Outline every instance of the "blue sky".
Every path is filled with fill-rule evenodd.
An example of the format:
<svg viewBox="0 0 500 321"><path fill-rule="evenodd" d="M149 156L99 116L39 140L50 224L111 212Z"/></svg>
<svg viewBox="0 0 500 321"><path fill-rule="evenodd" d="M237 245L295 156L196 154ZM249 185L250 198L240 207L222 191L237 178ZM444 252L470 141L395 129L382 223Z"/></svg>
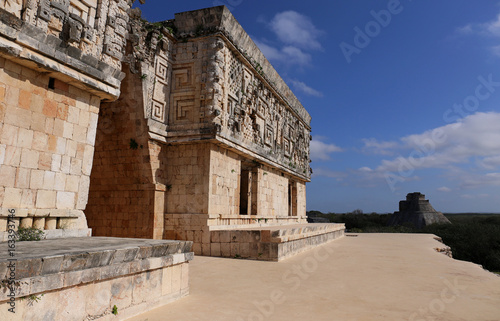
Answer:
<svg viewBox="0 0 500 321"><path fill-rule="evenodd" d="M153 21L172 19L175 13L223 4L228 7L289 85L312 116L313 139L311 147L313 177L307 188L308 210L344 212L360 208L365 212L393 212L408 192L423 192L436 209L445 212L500 212L500 2L484 0L468 1L463 0L315 1L279 1L222 0L218 1L150 1L140 6L146 19Z"/></svg>

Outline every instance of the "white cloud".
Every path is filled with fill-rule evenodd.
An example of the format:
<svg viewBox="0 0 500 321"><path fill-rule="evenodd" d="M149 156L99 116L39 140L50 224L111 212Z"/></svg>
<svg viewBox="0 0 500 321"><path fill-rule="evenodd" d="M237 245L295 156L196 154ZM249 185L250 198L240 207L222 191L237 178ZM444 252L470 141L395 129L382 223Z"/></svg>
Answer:
<svg viewBox="0 0 500 321"><path fill-rule="evenodd" d="M311 159L314 161L321 160L325 161L330 159L330 154L336 152L343 152L342 148L339 147L333 144L328 144L321 141L322 137L314 136L312 142L311 140L310 147Z"/></svg>
<svg viewBox="0 0 500 321"><path fill-rule="evenodd" d="M470 23L456 29L456 32L460 35L477 35L488 38L500 38L500 13L494 20L483 23ZM495 43L488 48L493 55L500 57L500 46L495 44L498 43L498 39L494 39Z"/></svg>
<svg viewBox="0 0 500 321"><path fill-rule="evenodd" d="M394 153L394 149L398 148L399 144L397 142L385 141L380 142L378 141L374 138L370 138L368 139L364 139L362 140L364 144L363 151L371 154L388 155L393 155Z"/></svg>
<svg viewBox="0 0 500 321"><path fill-rule="evenodd" d="M271 28L276 35L283 43L307 50L320 50L322 47L317 38L323 34L323 31L317 29L309 18L306 16L294 11L287 11L276 14L269 24Z"/></svg>
<svg viewBox="0 0 500 321"><path fill-rule="evenodd" d="M303 82L295 80L289 80L292 85L294 88L295 89L304 93L311 96L319 97L323 97L323 94L320 92L310 87Z"/></svg>
<svg viewBox="0 0 500 321"><path fill-rule="evenodd" d="M284 11L275 15L270 22L266 22L264 17L258 17L258 22L266 24L273 32L278 40L274 43L269 41L262 41L256 40L255 42L264 54L268 60L286 65L303 66L310 65L312 61L311 51L322 50L322 47L318 39L324 32L316 28L311 19L304 15L294 11Z"/></svg>
<svg viewBox="0 0 500 321"><path fill-rule="evenodd" d="M483 159L478 161L478 166L479 166L485 169L491 170L500 167L500 155L496 156L486 157Z"/></svg>
<svg viewBox="0 0 500 321"><path fill-rule="evenodd" d="M365 139L365 148L379 149L387 155L398 152L401 156L384 159L371 171L359 169L358 175L363 175L367 181L378 177L385 176L391 188L399 183L417 179L417 171L425 169L440 169L443 177L456 182L459 188L478 188L492 186L500 186L500 113L495 112L471 114L455 123L436 128L420 134L409 135L402 138L397 142L379 142L373 139ZM440 191L447 192L448 187L440 187Z"/></svg>
<svg viewBox="0 0 500 321"><path fill-rule="evenodd" d="M413 170L425 168L446 168L448 165L469 163L472 159L478 159L479 163L484 162L490 166L495 163L500 155L500 113L491 112L489 113L477 113L466 117L458 122L427 131L421 134L406 136L401 139L401 145L410 151L407 157L400 157L390 160L384 160L377 170L393 172Z"/></svg>
<svg viewBox="0 0 500 321"><path fill-rule="evenodd" d="M500 172L491 172L484 174L470 174L463 178L463 182L461 183L461 187L467 189L483 187L500 186Z"/></svg>
<svg viewBox="0 0 500 321"><path fill-rule="evenodd" d="M287 65L296 65L305 66L310 64L312 60L311 55L302 51L301 49L293 47L287 46L280 48L280 49L272 46L260 41L256 40L253 42L255 42L266 58L270 61L281 63Z"/></svg>
<svg viewBox="0 0 500 321"><path fill-rule="evenodd" d="M482 24L482 26L490 35L498 37L500 36L500 13L498 16L497 14L496 20L488 22L484 24Z"/></svg>
<svg viewBox="0 0 500 321"><path fill-rule="evenodd" d="M346 177L349 175L345 172L333 171L328 169L322 168L315 168L314 167L312 176L315 177L324 177L333 178L337 180L337 181L341 181Z"/></svg>
<svg viewBox="0 0 500 321"><path fill-rule="evenodd" d="M474 32L472 24L467 24L467 25L457 28L457 32L460 34L467 35L473 34Z"/></svg>
<svg viewBox="0 0 500 321"><path fill-rule="evenodd" d="M451 192L452 190L451 188L443 186L443 187L438 188L437 190L443 192Z"/></svg>

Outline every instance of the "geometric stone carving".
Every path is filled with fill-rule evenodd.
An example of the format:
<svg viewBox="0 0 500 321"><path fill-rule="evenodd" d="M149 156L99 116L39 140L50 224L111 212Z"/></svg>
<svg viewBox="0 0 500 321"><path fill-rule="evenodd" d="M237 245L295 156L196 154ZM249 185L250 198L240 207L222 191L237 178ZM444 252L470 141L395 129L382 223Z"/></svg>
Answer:
<svg viewBox="0 0 500 321"><path fill-rule="evenodd" d="M273 147L274 139L274 135L273 128L271 124L268 124L266 127L265 138L264 142L267 146L272 147Z"/></svg>
<svg viewBox="0 0 500 321"><path fill-rule="evenodd" d="M173 70L173 76L174 90L178 90L187 89L186 87L191 87L192 85L192 68L193 67L190 66L182 68L177 68Z"/></svg>
<svg viewBox="0 0 500 321"><path fill-rule="evenodd" d="M156 100L153 100L152 111L152 118L160 122L164 122L165 120L165 102L161 102Z"/></svg>
<svg viewBox="0 0 500 321"><path fill-rule="evenodd" d="M291 144L288 138L283 138L283 146L284 154L286 157L290 157L291 153Z"/></svg>
<svg viewBox="0 0 500 321"><path fill-rule="evenodd" d="M194 114L195 112L194 107L195 103L194 97L186 96L180 97L174 97L174 107L173 105L175 123L179 123L194 121Z"/></svg>
<svg viewBox="0 0 500 321"><path fill-rule="evenodd" d="M156 73L157 81L160 81L166 85L168 85L168 65L167 61L159 57L158 57L156 65Z"/></svg>
<svg viewBox="0 0 500 321"><path fill-rule="evenodd" d="M18 18L22 17L21 16L22 6L22 1L20 0L0 0L0 7L1 7L8 11L12 13Z"/></svg>

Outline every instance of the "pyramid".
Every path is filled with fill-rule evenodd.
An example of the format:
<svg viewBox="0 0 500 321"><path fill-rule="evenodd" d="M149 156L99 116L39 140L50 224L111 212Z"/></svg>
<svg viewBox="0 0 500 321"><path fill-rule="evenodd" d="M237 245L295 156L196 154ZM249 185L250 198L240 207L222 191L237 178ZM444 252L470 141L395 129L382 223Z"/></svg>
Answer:
<svg viewBox="0 0 500 321"><path fill-rule="evenodd" d="M399 211L395 212L390 218L388 222L389 226L403 225L405 223L412 223L415 227L420 229L431 224L452 224L441 212L437 212L432 206L429 201L425 199L425 195L418 192L407 194L406 200L400 201L399 206Z"/></svg>

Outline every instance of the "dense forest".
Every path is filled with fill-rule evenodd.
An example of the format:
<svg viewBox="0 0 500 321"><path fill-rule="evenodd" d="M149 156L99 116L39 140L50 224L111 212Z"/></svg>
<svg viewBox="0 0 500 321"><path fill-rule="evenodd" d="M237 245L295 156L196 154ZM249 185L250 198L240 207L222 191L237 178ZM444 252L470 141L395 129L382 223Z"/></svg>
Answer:
<svg viewBox="0 0 500 321"><path fill-rule="evenodd" d="M310 211L307 213L309 217L321 217L331 222L340 223L345 223L348 232L359 233L423 233L434 234L442 238L443 242L451 248L455 259L469 261L481 265L489 271L500 272L500 214L477 214L473 213L457 214L444 214L453 224L429 225L422 229L417 229L410 225L406 225L391 227L386 225L391 214L364 214L359 209L350 213L341 214L331 213L322 213L318 211Z"/></svg>

